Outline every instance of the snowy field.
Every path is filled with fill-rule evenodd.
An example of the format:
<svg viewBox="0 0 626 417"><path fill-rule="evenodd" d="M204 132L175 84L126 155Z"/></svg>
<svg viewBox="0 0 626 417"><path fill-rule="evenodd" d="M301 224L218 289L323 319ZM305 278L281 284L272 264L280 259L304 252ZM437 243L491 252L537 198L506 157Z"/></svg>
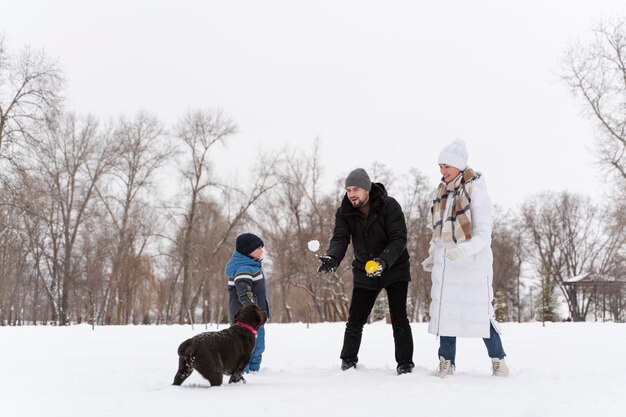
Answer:
<svg viewBox="0 0 626 417"><path fill-rule="evenodd" d="M511 375L507 378L495 378L490 376L490 363L481 339L459 339L457 349L457 373L443 380L435 376L437 340L427 333L426 323L413 324L416 368L412 374L396 376L391 326L382 322L366 325L358 370L340 371L338 355L343 335L344 323L304 324L267 324L267 348L260 373L247 376L247 384L235 384L212 387L195 372L181 387L170 386L177 368L177 346L185 339L204 330L204 326L149 326L97 327L93 330L87 325L64 327L0 327L0 415L25 417L58 416L248 416L332 417L343 416L455 416L624 416L626 406L626 324L552 323L503 324L503 340Z"/></svg>

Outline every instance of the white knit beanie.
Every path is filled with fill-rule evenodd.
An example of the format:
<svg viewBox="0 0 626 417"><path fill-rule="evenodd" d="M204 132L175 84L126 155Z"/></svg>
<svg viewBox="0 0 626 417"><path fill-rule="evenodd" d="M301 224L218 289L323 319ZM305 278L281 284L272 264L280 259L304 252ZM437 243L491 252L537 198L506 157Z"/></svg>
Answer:
<svg viewBox="0 0 626 417"><path fill-rule="evenodd" d="M460 139L455 139L453 142L445 146L440 152L438 160L438 164L443 164L452 166L457 168L463 171L467 167L468 153L466 149L464 140Z"/></svg>

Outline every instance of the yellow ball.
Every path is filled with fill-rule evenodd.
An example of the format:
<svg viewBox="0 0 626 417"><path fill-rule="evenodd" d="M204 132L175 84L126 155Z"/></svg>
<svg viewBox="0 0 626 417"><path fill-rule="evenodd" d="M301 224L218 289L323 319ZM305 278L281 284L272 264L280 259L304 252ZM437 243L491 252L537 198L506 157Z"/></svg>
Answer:
<svg viewBox="0 0 626 417"><path fill-rule="evenodd" d="M365 269L367 273L372 274L373 274L378 271L379 267L379 263L373 260L369 260L365 265Z"/></svg>

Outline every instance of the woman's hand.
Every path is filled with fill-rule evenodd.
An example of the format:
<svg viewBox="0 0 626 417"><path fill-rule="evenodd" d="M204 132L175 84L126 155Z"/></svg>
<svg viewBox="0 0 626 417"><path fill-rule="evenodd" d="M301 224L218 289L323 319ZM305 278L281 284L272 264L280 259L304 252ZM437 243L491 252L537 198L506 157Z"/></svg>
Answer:
<svg viewBox="0 0 626 417"><path fill-rule="evenodd" d="M463 253L460 248L456 247L452 247L454 248L450 248L446 249L445 254L445 258L452 261L456 260L462 257Z"/></svg>
<svg viewBox="0 0 626 417"><path fill-rule="evenodd" d="M424 271L428 272L432 272L433 267L434 265L434 261L432 255L429 256L429 257L424 260L421 264L422 266Z"/></svg>

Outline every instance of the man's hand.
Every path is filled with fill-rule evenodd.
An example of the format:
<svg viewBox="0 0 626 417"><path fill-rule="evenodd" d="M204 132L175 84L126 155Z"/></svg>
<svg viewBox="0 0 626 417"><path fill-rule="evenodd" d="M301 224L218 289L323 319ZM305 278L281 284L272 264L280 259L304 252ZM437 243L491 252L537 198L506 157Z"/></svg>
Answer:
<svg viewBox="0 0 626 417"><path fill-rule="evenodd" d="M445 253L445 257L449 260L453 261L458 259L462 257L463 256L463 252L458 248L454 247L455 248L450 248L446 249Z"/></svg>
<svg viewBox="0 0 626 417"><path fill-rule="evenodd" d="M370 278L380 277L382 273L386 267L385 261L379 258L374 258L366 263L365 269L366 271L366 276Z"/></svg>
<svg viewBox="0 0 626 417"><path fill-rule="evenodd" d="M337 260L331 256L327 255L323 255L318 257L321 263L317 269L317 272L331 273L335 271L336 271L338 264Z"/></svg>
<svg viewBox="0 0 626 417"><path fill-rule="evenodd" d="M424 271L428 272L432 272L434 264L434 261L432 255L427 258L421 263L422 266Z"/></svg>

